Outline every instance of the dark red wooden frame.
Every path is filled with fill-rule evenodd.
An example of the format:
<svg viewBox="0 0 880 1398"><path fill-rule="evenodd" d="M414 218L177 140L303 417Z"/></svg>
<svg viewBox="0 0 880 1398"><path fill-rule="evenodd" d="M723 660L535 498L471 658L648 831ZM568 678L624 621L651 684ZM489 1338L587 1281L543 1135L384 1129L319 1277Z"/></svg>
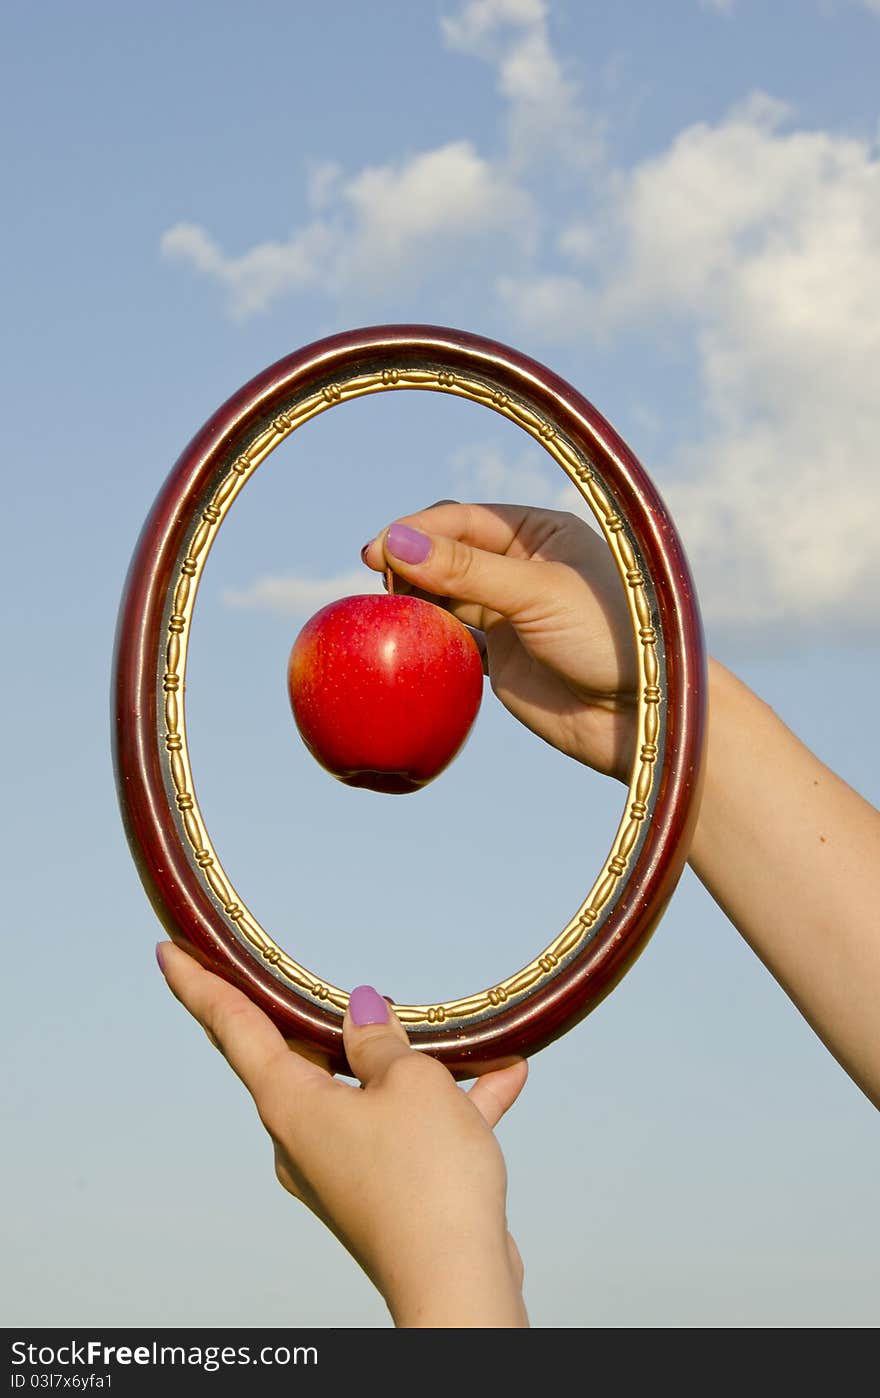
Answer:
<svg viewBox="0 0 880 1398"><path fill-rule="evenodd" d="M622 979L655 928L684 868L698 809L705 716L705 651L696 593L681 541L657 490L630 449L589 401L544 366L511 348L462 331L419 325L391 325L350 331L307 345L261 372L218 409L184 451L163 486L142 531L130 567L118 619L114 660L113 759L123 824L144 886L166 931L208 967L239 986L270 1015L285 1035L325 1054L334 1070L347 1072L338 1011L314 1003L277 979L238 939L193 872L169 809L158 739L156 656L163 645L165 605L181 543L190 525L193 503L202 497L221 460L231 459L237 444L256 423L270 420L297 393L319 386L337 373L392 367L436 365L486 380L541 413L586 454L609 489L636 542L645 573L654 583L658 628L666 661L663 752L656 808L623 892L592 943L531 994L468 1026L416 1025L411 1040L464 1078L543 1047L581 1020Z"/></svg>

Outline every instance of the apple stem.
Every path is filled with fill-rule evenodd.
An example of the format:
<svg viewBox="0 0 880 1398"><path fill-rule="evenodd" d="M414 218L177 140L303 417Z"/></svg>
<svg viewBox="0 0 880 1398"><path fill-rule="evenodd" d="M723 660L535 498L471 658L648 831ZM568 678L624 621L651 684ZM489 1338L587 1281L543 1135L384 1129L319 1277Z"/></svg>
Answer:
<svg viewBox="0 0 880 1398"><path fill-rule="evenodd" d="M393 579L394 577L392 569L388 567L385 574L386 588L389 595L393 595L394 591L394 586Z"/></svg>

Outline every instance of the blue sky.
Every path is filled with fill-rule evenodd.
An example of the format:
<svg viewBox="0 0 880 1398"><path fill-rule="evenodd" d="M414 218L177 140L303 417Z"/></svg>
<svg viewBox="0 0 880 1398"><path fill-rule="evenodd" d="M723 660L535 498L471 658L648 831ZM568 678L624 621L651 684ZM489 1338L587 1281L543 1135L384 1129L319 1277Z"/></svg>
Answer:
<svg viewBox="0 0 880 1398"><path fill-rule="evenodd" d="M274 1184L269 1146L241 1089L165 991L151 960L157 929L122 836L110 769L108 699L113 628L126 567L145 513L179 452L210 413L258 370L306 342L345 327L401 320L455 325L509 342L576 384L630 442L668 501L694 564L710 648L762 693L825 760L877 804L877 560L880 319L880 5L864 0L599 5L515 0L321 7L291 4L8 5L2 18L6 443L3 639L8 660L4 824L7 914L5 1314L11 1324L387 1325L385 1308L333 1239ZM248 486L219 538L202 583L188 679L188 722L200 798L216 845L255 912L302 961L345 985L368 979L403 1001L504 975L559 929L590 884L618 815L623 793L533 740L487 697L471 742L452 769L409 803L338 787L305 755L290 721L282 677L293 636L320 601L359 585L358 548L391 517L443 496L574 504L554 463L507 424L468 405L418 394L353 404L297 433ZM613 997L533 1062L528 1092L501 1131L511 1170L511 1221L527 1262L527 1299L536 1325L847 1325L877 1322L876 1115L688 873L649 947Z"/></svg>

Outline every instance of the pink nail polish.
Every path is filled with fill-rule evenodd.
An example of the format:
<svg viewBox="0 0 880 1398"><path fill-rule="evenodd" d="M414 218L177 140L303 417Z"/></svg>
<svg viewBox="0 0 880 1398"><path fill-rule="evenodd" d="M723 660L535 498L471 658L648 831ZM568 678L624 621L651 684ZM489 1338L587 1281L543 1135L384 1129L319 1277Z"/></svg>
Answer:
<svg viewBox="0 0 880 1398"><path fill-rule="evenodd" d="M388 1006L386 1001L373 987L366 985L357 987L351 992L349 1000L349 1009L352 1021L356 1026L361 1027L372 1024L386 1023L388 1019Z"/></svg>
<svg viewBox="0 0 880 1398"><path fill-rule="evenodd" d="M406 563L417 564L425 562L431 551L431 540L420 532L406 525L394 524L389 528L386 538L387 547L392 554Z"/></svg>
<svg viewBox="0 0 880 1398"><path fill-rule="evenodd" d="M164 944L160 942L155 946L155 952L156 960L163 975L165 971L164 960Z"/></svg>

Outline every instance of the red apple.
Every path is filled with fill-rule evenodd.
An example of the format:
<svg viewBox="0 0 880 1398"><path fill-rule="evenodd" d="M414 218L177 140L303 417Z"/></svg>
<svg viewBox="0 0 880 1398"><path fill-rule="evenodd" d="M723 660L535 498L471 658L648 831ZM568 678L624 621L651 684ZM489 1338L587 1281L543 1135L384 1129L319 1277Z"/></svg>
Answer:
<svg viewBox="0 0 880 1398"><path fill-rule="evenodd" d="M398 794L419 790L445 769L463 748L479 709L483 687L482 661L476 643L465 626L437 605L409 595L365 595L348 596L323 607L306 623L292 647L288 668L288 690L295 720L303 740L317 761L339 780L351 786Z"/></svg>

